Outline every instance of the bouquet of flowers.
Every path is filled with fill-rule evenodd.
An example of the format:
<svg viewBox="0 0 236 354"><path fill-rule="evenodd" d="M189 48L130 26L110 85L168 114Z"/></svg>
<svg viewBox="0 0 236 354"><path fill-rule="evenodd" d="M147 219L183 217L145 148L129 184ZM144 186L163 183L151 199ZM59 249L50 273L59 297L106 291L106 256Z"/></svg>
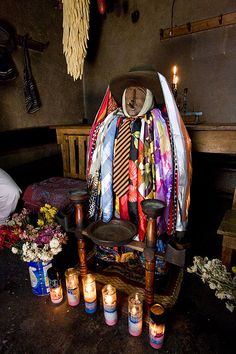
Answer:
<svg viewBox="0 0 236 354"><path fill-rule="evenodd" d="M62 245L66 243L67 239L66 233L64 233L60 225L57 224L55 220L57 209L46 203L44 206L40 208L39 214L35 216L28 210L24 208L20 213L14 213L6 225L2 227L2 233L0 232L0 246L10 248L13 253L20 255L23 261L29 262L30 261L37 262L41 261L46 262L52 260L55 255L62 251Z"/></svg>
<svg viewBox="0 0 236 354"><path fill-rule="evenodd" d="M236 276L227 271L226 267L222 263L219 259L214 259L210 260L206 257L203 258L199 256L195 256L193 259L193 266L187 268L188 273L195 273L200 276L203 282L209 285L210 289L215 290L215 296L220 299L225 301L226 308L232 312L236 305ZM231 268L234 274L236 271L235 267Z"/></svg>

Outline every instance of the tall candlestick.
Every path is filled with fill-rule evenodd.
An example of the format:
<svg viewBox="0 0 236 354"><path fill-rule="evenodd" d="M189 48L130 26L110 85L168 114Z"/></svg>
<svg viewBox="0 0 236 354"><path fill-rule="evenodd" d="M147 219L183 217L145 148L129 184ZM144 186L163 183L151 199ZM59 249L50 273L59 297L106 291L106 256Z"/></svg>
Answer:
<svg viewBox="0 0 236 354"><path fill-rule="evenodd" d="M95 277L91 274L87 274L82 278L83 286L83 290L85 305L85 311L88 313L92 313L96 312L97 306L96 286Z"/></svg>
<svg viewBox="0 0 236 354"><path fill-rule="evenodd" d="M139 293L134 293L129 296L128 301L128 319L129 333L133 336L139 336L142 332L142 323L143 307L143 303L142 305L143 300L141 294Z"/></svg>
<svg viewBox="0 0 236 354"><path fill-rule="evenodd" d="M111 285L112 284L106 284L102 289L103 302L104 312L105 322L110 326L112 326L116 324L117 322L117 303L116 288Z"/></svg>
<svg viewBox="0 0 236 354"><path fill-rule="evenodd" d="M77 269L73 268L70 268L66 270L65 274L66 282L67 294L68 304L71 306L76 306L79 304L80 300L79 282L78 275L79 277L79 273Z"/></svg>

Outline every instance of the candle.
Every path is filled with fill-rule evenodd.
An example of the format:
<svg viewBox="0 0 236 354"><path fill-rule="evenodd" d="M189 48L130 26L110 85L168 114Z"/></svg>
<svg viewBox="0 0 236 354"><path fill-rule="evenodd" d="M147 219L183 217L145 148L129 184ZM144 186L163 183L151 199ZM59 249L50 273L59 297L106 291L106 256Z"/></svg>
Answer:
<svg viewBox="0 0 236 354"><path fill-rule="evenodd" d="M96 312L97 307L96 290L96 286L95 277L91 274L87 274L82 278L83 286L83 290L85 305L85 311L88 313L92 313Z"/></svg>
<svg viewBox="0 0 236 354"><path fill-rule="evenodd" d="M49 281L49 287L51 302L54 304L59 304L63 299L63 292L60 277L58 272L55 268L51 267L47 272Z"/></svg>
<svg viewBox="0 0 236 354"><path fill-rule="evenodd" d="M103 302L104 312L105 321L107 325L112 326L116 324L117 322L117 311L116 306L117 308L117 303L116 288L109 284L106 284L102 289Z"/></svg>
<svg viewBox="0 0 236 354"><path fill-rule="evenodd" d="M176 87L177 89L178 78L177 73L177 69L176 64L173 68L173 75L172 84L177 86Z"/></svg>
<svg viewBox="0 0 236 354"><path fill-rule="evenodd" d="M172 89L175 100L177 97L177 86L179 78L178 79L177 72L177 67L176 64L173 68L172 86Z"/></svg>
<svg viewBox="0 0 236 354"><path fill-rule="evenodd" d="M142 332L142 319L143 311L142 307L143 307L141 294L137 293L136 293L129 295L128 302L128 321L129 333L133 336L139 336Z"/></svg>
<svg viewBox="0 0 236 354"><path fill-rule="evenodd" d="M78 275L79 277L79 273L77 269L73 268L70 268L66 270L65 275L66 280L67 296L68 304L71 306L76 306L79 304L80 300L79 282Z"/></svg>
<svg viewBox="0 0 236 354"><path fill-rule="evenodd" d="M162 347L164 339L165 327L165 311L164 307L160 304L156 304L151 307L150 311L149 328L149 337L150 345L155 349L159 349Z"/></svg>

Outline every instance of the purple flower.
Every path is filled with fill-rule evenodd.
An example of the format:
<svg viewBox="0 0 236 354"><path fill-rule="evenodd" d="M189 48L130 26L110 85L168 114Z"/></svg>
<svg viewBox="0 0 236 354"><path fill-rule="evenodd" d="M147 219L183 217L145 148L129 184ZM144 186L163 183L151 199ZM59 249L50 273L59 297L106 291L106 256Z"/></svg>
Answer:
<svg viewBox="0 0 236 354"><path fill-rule="evenodd" d="M41 230L38 235L37 240L35 242L40 245L41 244L49 244L54 235L54 231L51 227L47 227L47 228Z"/></svg>

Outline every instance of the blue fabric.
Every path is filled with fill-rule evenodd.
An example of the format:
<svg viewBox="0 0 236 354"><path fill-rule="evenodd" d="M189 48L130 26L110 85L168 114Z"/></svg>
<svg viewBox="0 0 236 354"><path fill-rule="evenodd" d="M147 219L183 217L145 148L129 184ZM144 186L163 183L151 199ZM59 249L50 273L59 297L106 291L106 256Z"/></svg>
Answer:
<svg viewBox="0 0 236 354"><path fill-rule="evenodd" d="M110 221L113 215L113 201L112 178L112 168L114 153L114 143L116 131L116 128L118 117L117 115L110 124L108 128L102 148L102 154L101 152L102 157L101 164L101 200L102 216L102 220L106 223Z"/></svg>

